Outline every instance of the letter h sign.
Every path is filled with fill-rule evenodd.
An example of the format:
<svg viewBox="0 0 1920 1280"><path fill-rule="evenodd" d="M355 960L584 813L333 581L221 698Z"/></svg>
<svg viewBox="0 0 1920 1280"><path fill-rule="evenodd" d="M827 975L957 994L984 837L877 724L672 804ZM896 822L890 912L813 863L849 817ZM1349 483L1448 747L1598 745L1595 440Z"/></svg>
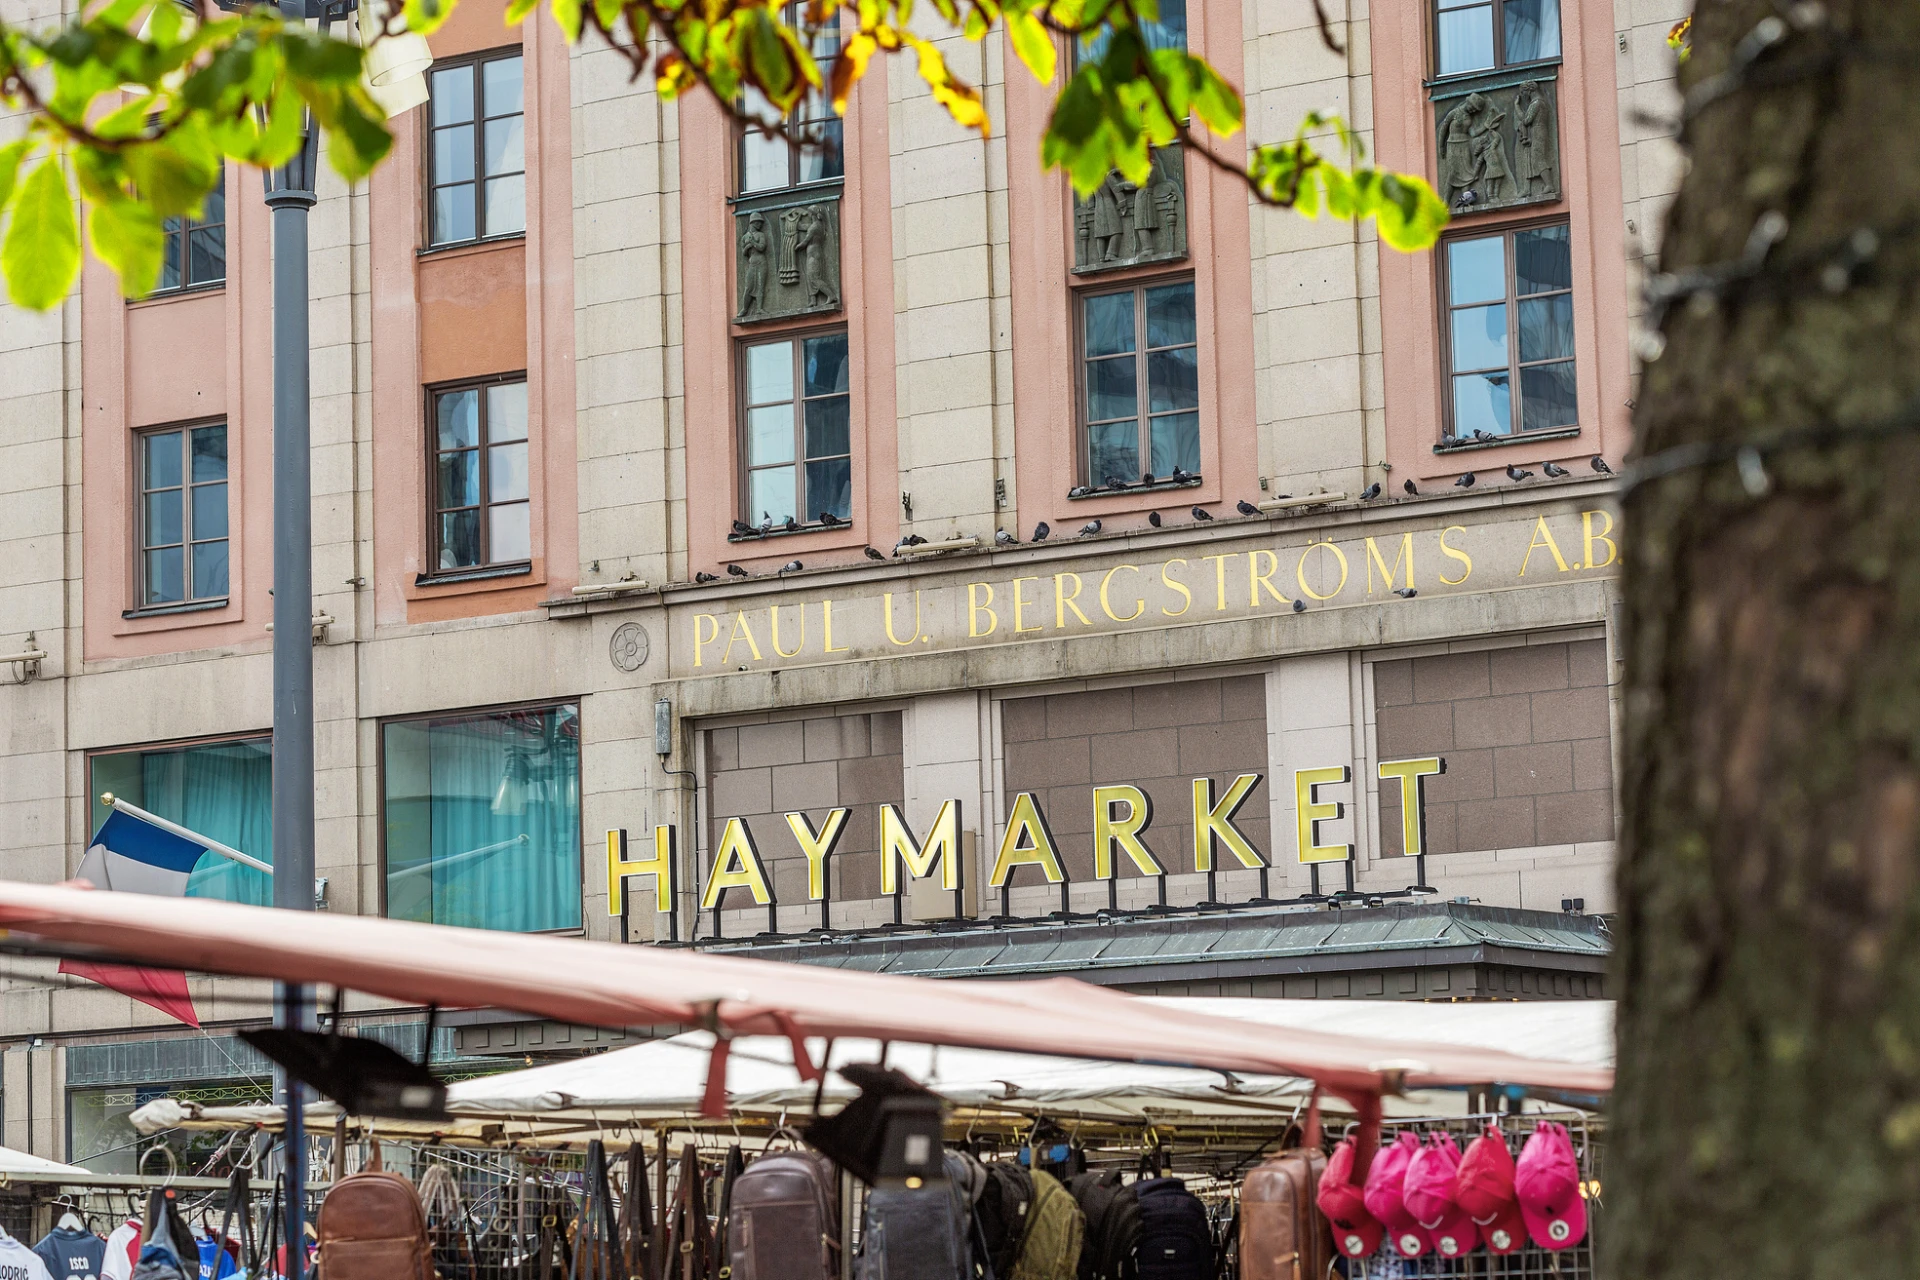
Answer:
<svg viewBox="0 0 1920 1280"><path fill-rule="evenodd" d="M654 831L654 856L646 859L628 859L627 854L627 833L625 829L611 829L606 832L608 863L607 878L609 913L617 917L625 917L625 881L628 876L653 875L657 912L669 915L670 937L677 942L676 877L678 858L676 827L661 824Z"/></svg>

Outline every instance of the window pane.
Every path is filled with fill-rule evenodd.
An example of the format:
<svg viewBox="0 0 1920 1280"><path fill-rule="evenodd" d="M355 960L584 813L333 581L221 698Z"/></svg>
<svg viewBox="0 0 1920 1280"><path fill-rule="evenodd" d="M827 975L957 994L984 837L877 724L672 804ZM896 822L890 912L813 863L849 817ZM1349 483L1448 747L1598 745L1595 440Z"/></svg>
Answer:
<svg viewBox="0 0 1920 1280"><path fill-rule="evenodd" d="M804 395L811 396L840 392L849 391L848 344L847 336L843 333L806 339L803 346Z"/></svg>
<svg viewBox="0 0 1920 1280"><path fill-rule="evenodd" d="M436 184L469 181L474 177L474 127L469 124L437 130L433 134L433 180Z"/></svg>
<svg viewBox="0 0 1920 1280"><path fill-rule="evenodd" d="M191 434L192 479L197 482L227 479L226 427L222 425L194 428Z"/></svg>
<svg viewBox="0 0 1920 1280"><path fill-rule="evenodd" d="M1558 57L1561 51L1559 0L1505 0L1505 62L1511 64Z"/></svg>
<svg viewBox="0 0 1920 1280"><path fill-rule="evenodd" d="M1522 300L1519 305L1519 355L1522 362L1574 356L1572 294L1559 294L1546 297Z"/></svg>
<svg viewBox="0 0 1920 1280"><path fill-rule="evenodd" d="M804 183L844 177L843 122L836 117L810 126L806 133L812 139L802 145L799 158L799 180Z"/></svg>
<svg viewBox="0 0 1920 1280"><path fill-rule="evenodd" d="M1576 425L1577 420L1575 364L1571 361L1521 369L1523 425L1527 430Z"/></svg>
<svg viewBox="0 0 1920 1280"><path fill-rule="evenodd" d="M228 537L227 485L222 483L195 486L192 490L192 517L191 534L196 541Z"/></svg>
<svg viewBox="0 0 1920 1280"><path fill-rule="evenodd" d="M178 488L145 494L144 545L157 546L181 542L183 538L182 515L182 493Z"/></svg>
<svg viewBox="0 0 1920 1280"><path fill-rule="evenodd" d="M1476 430L1496 434L1510 433L1512 426L1509 379L1505 372L1455 376L1454 381L1454 431L1457 436L1469 436Z"/></svg>
<svg viewBox="0 0 1920 1280"><path fill-rule="evenodd" d="M1438 20L1439 75L1449 75L1490 68L1494 65L1492 7L1488 5L1440 12Z"/></svg>
<svg viewBox="0 0 1920 1280"><path fill-rule="evenodd" d="M529 559L530 555L530 504L523 502L517 502L489 509L490 554L493 564Z"/></svg>
<svg viewBox="0 0 1920 1280"><path fill-rule="evenodd" d="M1135 341L1134 296L1130 293L1090 296L1085 300L1086 355L1091 356L1106 355L1133 351Z"/></svg>
<svg viewBox="0 0 1920 1280"><path fill-rule="evenodd" d="M784 140L753 130L748 130L743 139L742 171L740 188L743 194L783 188L789 184L789 162L787 145Z"/></svg>
<svg viewBox="0 0 1920 1280"><path fill-rule="evenodd" d="M491 385L487 389L487 433L490 442L502 442L525 438L527 434L527 384L523 381Z"/></svg>
<svg viewBox="0 0 1920 1280"><path fill-rule="evenodd" d="M793 371L791 342L782 342L751 346L746 349L748 403L757 405L793 399Z"/></svg>
<svg viewBox="0 0 1920 1280"><path fill-rule="evenodd" d="M795 490L795 469L790 465L751 472L749 488L749 523L757 523L769 515L776 524L790 516L798 518Z"/></svg>
<svg viewBox="0 0 1920 1280"><path fill-rule="evenodd" d="M192 593L195 598L215 598L228 595L228 542L224 539L214 541L195 543L192 548Z"/></svg>
<svg viewBox="0 0 1920 1280"><path fill-rule="evenodd" d="M1148 354L1149 412L1197 408L1198 402L1197 377L1197 350L1193 347L1182 347Z"/></svg>
<svg viewBox="0 0 1920 1280"><path fill-rule="evenodd" d="M224 181L224 169L214 189L206 198L198 222L206 224L223 224L225 220Z"/></svg>
<svg viewBox="0 0 1920 1280"><path fill-rule="evenodd" d="M1490 306L1460 309L1452 312L1452 368L1457 371L1492 368L1505 368L1508 363L1507 314L1504 303Z"/></svg>
<svg viewBox="0 0 1920 1280"><path fill-rule="evenodd" d="M809 459L849 454L849 399L837 396L805 402L805 454Z"/></svg>
<svg viewBox="0 0 1920 1280"><path fill-rule="evenodd" d="M484 114L491 117L520 113L524 110L523 83L523 60L519 55L487 61L482 67Z"/></svg>
<svg viewBox="0 0 1920 1280"><path fill-rule="evenodd" d="M478 389L465 389L441 394L437 399L437 447L441 449L470 447L478 443Z"/></svg>
<svg viewBox="0 0 1920 1280"><path fill-rule="evenodd" d="M748 417L748 464L754 466L792 461L794 457L794 410L790 402L750 410Z"/></svg>
<svg viewBox="0 0 1920 1280"><path fill-rule="evenodd" d="M144 435L142 439L145 454L144 465L144 487L151 489L178 486L181 482L181 434L175 431Z"/></svg>
<svg viewBox="0 0 1920 1280"><path fill-rule="evenodd" d="M473 117L473 74L471 66L461 66L433 72L430 89L432 104L432 122L435 126L471 121Z"/></svg>
<svg viewBox="0 0 1920 1280"><path fill-rule="evenodd" d="M168 231L164 238L162 266L156 291L175 289L182 287L182 262L184 243L184 233L176 229L179 219L167 219Z"/></svg>
<svg viewBox="0 0 1920 1280"><path fill-rule="evenodd" d="M484 135L485 171L489 176L524 171L524 116L516 116L487 121Z"/></svg>
<svg viewBox="0 0 1920 1280"><path fill-rule="evenodd" d="M1187 17L1185 0L1161 0L1159 20L1144 23L1141 30L1149 49L1185 49L1187 45ZM1082 38L1081 47L1077 60L1082 64L1102 58L1111 42L1111 29L1103 23L1096 31Z"/></svg>
<svg viewBox="0 0 1920 1280"><path fill-rule="evenodd" d="M446 513L439 517L439 547L438 568L448 570L475 566L480 562L479 547L479 512L473 509L463 511Z"/></svg>
<svg viewBox="0 0 1920 1280"><path fill-rule="evenodd" d="M1147 469L1157 477L1169 476L1175 467L1194 473L1200 472L1198 413L1181 413L1152 418L1150 422L1150 463Z"/></svg>
<svg viewBox="0 0 1920 1280"><path fill-rule="evenodd" d="M438 454L437 461L439 476L437 506L443 509L475 506L479 501L479 463L477 450L463 450Z"/></svg>
<svg viewBox="0 0 1920 1280"><path fill-rule="evenodd" d="M1450 303L1454 305L1501 300L1506 296L1506 285L1503 237L1494 236L1467 240L1454 240L1447 243L1447 266Z"/></svg>
<svg viewBox="0 0 1920 1280"><path fill-rule="evenodd" d="M433 194L433 221L432 242L438 244L472 239L476 235L475 224L474 187L470 184L437 189Z"/></svg>
<svg viewBox="0 0 1920 1280"><path fill-rule="evenodd" d="M850 519L850 459L840 458L806 464L806 471L810 512L808 518L816 518L823 512L832 514L841 519Z"/></svg>
<svg viewBox="0 0 1920 1280"><path fill-rule="evenodd" d="M225 280L224 226L193 229L189 234L188 253L188 283L196 285L216 283Z"/></svg>
<svg viewBox="0 0 1920 1280"><path fill-rule="evenodd" d="M1146 289L1147 346L1151 348L1190 343L1196 341L1194 288L1191 281L1173 285Z"/></svg>
<svg viewBox="0 0 1920 1280"><path fill-rule="evenodd" d="M147 604L177 603L184 599L183 569L183 548L177 546L146 553L146 572Z"/></svg>
<svg viewBox="0 0 1920 1280"><path fill-rule="evenodd" d="M525 231L525 175L490 179L485 183L486 197L484 233L490 236L518 233Z"/></svg>
<svg viewBox="0 0 1920 1280"><path fill-rule="evenodd" d="M488 466L488 497L491 502L520 500L528 498L528 445L524 442L491 447L489 451ZM497 545L495 551L496 558L501 558Z"/></svg>
<svg viewBox="0 0 1920 1280"><path fill-rule="evenodd" d="M1088 420L1092 422L1132 416L1138 413L1136 359L1128 356L1087 362L1088 396Z"/></svg>
<svg viewBox="0 0 1920 1280"><path fill-rule="evenodd" d="M1521 296L1571 288L1571 271L1569 229L1564 224L1525 230L1515 234L1515 270L1517 291Z"/></svg>
<svg viewBox="0 0 1920 1280"><path fill-rule="evenodd" d="M164 750L119 752L94 756L90 762L91 794L109 791L172 822L178 823L266 862L272 862L271 799L271 752L269 740L256 738ZM271 876L210 853L202 855L187 880L186 895L265 905L271 902ZM104 821L106 811L95 802L93 822Z"/></svg>
<svg viewBox="0 0 1920 1280"><path fill-rule="evenodd" d="M1108 476L1132 482L1143 473L1139 463L1139 435L1136 419L1089 427L1089 480L1093 483L1105 483Z"/></svg>

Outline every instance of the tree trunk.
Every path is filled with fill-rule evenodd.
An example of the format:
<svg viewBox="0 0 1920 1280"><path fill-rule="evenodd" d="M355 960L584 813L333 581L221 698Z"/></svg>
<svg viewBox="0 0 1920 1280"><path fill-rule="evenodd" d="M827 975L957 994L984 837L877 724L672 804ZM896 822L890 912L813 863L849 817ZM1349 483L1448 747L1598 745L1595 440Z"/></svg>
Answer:
<svg viewBox="0 0 1920 1280"><path fill-rule="evenodd" d="M1721 290L1676 299L1664 319L1665 350L1645 371L1636 426L1639 458L1671 463L1679 446L1718 448L1706 463L1646 479L1625 497L1626 689L1618 950L1619 1060L1606 1188L1605 1273L1615 1277L1905 1277L1920 1271L1920 660L1920 432L1890 430L1920 395L1920 3L1915 0L1702 0L1681 85L1697 102L1683 135L1692 163L1665 234L1665 273L1731 263L1781 229L1762 270ZM1761 450L1765 476L1725 455L1734 445L1825 423L1862 434ZM1749 73L1716 83L1738 54L1776 37Z"/></svg>

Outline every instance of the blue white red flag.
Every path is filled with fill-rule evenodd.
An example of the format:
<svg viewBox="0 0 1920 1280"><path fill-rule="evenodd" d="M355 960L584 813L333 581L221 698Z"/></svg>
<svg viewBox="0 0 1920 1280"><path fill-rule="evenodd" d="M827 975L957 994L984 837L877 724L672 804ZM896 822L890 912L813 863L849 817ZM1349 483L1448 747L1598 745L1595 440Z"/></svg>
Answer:
<svg viewBox="0 0 1920 1280"><path fill-rule="evenodd" d="M76 876L99 889L184 898L193 868L211 847L115 808L94 835ZM196 1028L200 1026L183 971L63 960L59 972L83 977L125 994ZM111 947L111 939L102 939L103 945Z"/></svg>

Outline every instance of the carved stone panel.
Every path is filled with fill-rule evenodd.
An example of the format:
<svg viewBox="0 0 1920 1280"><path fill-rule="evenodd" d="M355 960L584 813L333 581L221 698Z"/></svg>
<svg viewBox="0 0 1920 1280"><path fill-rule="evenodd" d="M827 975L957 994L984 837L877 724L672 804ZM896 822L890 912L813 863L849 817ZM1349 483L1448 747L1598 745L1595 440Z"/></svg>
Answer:
<svg viewBox="0 0 1920 1280"><path fill-rule="evenodd" d="M840 310L841 300L839 196L808 202L736 208L736 240L737 322L745 323Z"/></svg>
<svg viewBox="0 0 1920 1280"><path fill-rule="evenodd" d="M1144 186L1126 181L1118 172L1110 173L1106 181L1086 200L1076 199L1074 210L1074 274L1089 274L1147 263L1180 260L1188 256L1184 155L1179 145L1153 151L1152 172Z"/></svg>
<svg viewBox="0 0 1920 1280"><path fill-rule="evenodd" d="M1562 186L1558 133L1556 83L1552 75L1523 79L1513 74L1452 90L1434 100L1437 140L1437 191L1453 213L1475 212L1559 200Z"/></svg>

